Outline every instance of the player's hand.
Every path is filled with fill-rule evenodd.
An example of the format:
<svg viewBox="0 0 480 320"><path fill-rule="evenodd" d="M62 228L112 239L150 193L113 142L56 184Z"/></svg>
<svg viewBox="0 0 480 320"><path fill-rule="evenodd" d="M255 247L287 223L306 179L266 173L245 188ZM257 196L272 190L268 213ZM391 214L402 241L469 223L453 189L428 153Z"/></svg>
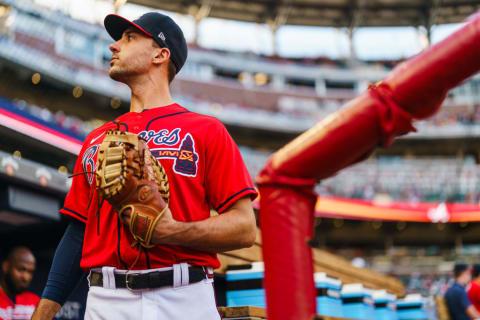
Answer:
<svg viewBox="0 0 480 320"><path fill-rule="evenodd" d="M162 223L167 223L165 224L171 223L177 221L175 220L174 220L171 212L169 208L166 209L166 210L160 219L159 219L157 224ZM131 209L128 209L124 210L121 216L121 219L124 224L128 226L129 226L130 222L131 213Z"/></svg>
<svg viewBox="0 0 480 320"><path fill-rule="evenodd" d="M171 212L169 208L167 208L163 215L158 221L155 228L152 238L152 243L157 244L177 244L178 241L174 240L178 237L180 226L183 223L174 219ZM122 222L128 227L130 223L130 216L131 210L127 208L122 214Z"/></svg>

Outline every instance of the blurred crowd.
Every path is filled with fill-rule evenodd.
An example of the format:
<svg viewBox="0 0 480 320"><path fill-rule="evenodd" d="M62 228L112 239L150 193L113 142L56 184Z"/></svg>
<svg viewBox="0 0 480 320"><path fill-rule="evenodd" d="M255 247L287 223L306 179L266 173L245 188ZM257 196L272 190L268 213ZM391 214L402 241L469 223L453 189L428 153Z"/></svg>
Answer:
<svg viewBox="0 0 480 320"><path fill-rule="evenodd" d="M50 109L33 104L30 104L23 100L18 99L11 101L6 99L0 98L0 108L6 109L14 112L20 115L29 117L33 120L43 123L58 129L62 129L71 135L82 140L83 140L90 131L104 123L98 119L93 119L88 121L84 121L75 116L65 114L65 112L61 110L55 111L51 111Z"/></svg>
<svg viewBox="0 0 480 320"><path fill-rule="evenodd" d="M452 158L425 158L385 157L366 161L341 171L337 176L325 180L317 187L317 191L320 195L371 200L375 200L379 197L386 197L392 201L415 203L422 202L461 202L474 203L479 201L480 170L473 157L466 157L462 159Z"/></svg>
<svg viewBox="0 0 480 320"><path fill-rule="evenodd" d="M390 200L395 201L415 203L422 202L460 202L475 203L480 201L480 169L473 157L459 158L425 158L385 157L365 161L341 171L338 175L321 182L316 189L317 193L323 196L330 196L374 200L378 197L386 197ZM287 128L291 120L295 118L280 115L274 116L271 111L257 110L243 110L237 106L203 103L184 97L180 97L178 102L194 106L193 111L199 112L218 117L222 121L232 124L241 125L246 122L251 126L268 126L272 129ZM68 132L73 136L82 139L92 130L102 124L102 120L94 119L87 121L83 121L77 117L65 114L62 110L54 112L46 108L31 104L21 100L10 101L5 99L0 99L0 107L20 114ZM456 123L471 125L480 121L480 107L476 106L469 114L464 110L454 116L446 111L433 118L432 122L437 124ZM248 168L253 177L257 174L266 162L272 151L240 147L242 153ZM308 126L308 121L301 124ZM290 130L296 129L290 126Z"/></svg>
<svg viewBox="0 0 480 320"><path fill-rule="evenodd" d="M329 66L333 68L342 69L352 68L356 64L366 64L389 70L406 59L401 59L369 60L356 61L349 58L345 58L333 59L325 56L309 57L284 57L276 55L268 55L245 51L234 53L237 55L250 59L255 59L278 63L287 64L292 63L311 66ZM235 54L230 51L219 49L207 48L194 43L189 43L189 48L208 52L212 52L226 54Z"/></svg>
<svg viewBox="0 0 480 320"><path fill-rule="evenodd" d="M444 108L439 112L429 119L426 122L434 126L444 126L460 124L461 125L475 125L480 123L480 104L474 104L469 106L452 106Z"/></svg>

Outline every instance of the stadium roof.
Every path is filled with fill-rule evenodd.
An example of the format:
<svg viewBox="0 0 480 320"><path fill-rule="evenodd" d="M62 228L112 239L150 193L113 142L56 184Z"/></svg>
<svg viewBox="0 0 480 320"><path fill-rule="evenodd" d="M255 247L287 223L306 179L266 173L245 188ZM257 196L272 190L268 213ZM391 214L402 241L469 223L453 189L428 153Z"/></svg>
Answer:
<svg viewBox="0 0 480 320"><path fill-rule="evenodd" d="M250 22L267 23L275 26L288 25L320 26L341 27L385 26L424 26L428 27L438 24L456 23L462 21L469 15L480 9L480 1L476 0L249 0L183 0L179 1L163 0L132 0L128 2L170 11L189 14L199 19L206 17L211 17Z"/></svg>

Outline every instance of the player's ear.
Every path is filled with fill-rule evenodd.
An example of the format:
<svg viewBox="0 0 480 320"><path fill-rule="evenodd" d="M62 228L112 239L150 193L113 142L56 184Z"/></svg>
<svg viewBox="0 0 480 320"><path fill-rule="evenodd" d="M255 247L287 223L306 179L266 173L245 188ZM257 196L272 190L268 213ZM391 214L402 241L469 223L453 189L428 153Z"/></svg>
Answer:
<svg viewBox="0 0 480 320"><path fill-rule="evenodd" d="M2 273L5 274L6 274L9 268L9 262L6 260L2 262Z"/></svg>
<svg viewBox="0 0 480 320"><path fill-rule="evenodd" d="M168 61L170 57L170 52L168 48L157 48L154 50L154 54L152 60L153 64L155 64L159 65L164 63Z"/></svg>

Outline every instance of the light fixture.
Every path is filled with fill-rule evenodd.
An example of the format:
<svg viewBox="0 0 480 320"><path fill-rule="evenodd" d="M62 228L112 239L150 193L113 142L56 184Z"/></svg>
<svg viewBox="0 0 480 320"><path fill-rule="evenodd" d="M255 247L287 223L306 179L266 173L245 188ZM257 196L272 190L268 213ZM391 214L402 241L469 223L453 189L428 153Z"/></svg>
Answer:
<svg viewBox="0 0 480 320"><path fill-rule="evenodd" d="M75 98L79 98L81 97L83 93L83 89L81 87L77 86L74 88L73 89L72 93Z"/></svg>
<svg viewBox="0 0 480 320"><path fill-rule="evenodd" d="M114 98L111 98L110 103L111 108L116 109L120 108L121 102L120 98L116 97L112 97Z"/></svg>
<svg viewBox="0 0 480 320"><path fill-rule="evenodd" d="M58 167L58 172L63 174L67 174L68 173L68 169L66 168L67 167L62 165Z"/></svg>
<svg viewBox="0 0 480 320"><path fill-rule="evenodd" d="M257 86L261 86L265 85L268 81L269 80L268 75L267 75L264 73L256 73L254 76L254 82Z"/></svg>
<svg viewBox="0 0 480 320"><path fill-rule="evenodd" d="M41 78L41 77L40 73L34 73L31 78L32 83L35 85L36 85L40 82Z"/></svg>

